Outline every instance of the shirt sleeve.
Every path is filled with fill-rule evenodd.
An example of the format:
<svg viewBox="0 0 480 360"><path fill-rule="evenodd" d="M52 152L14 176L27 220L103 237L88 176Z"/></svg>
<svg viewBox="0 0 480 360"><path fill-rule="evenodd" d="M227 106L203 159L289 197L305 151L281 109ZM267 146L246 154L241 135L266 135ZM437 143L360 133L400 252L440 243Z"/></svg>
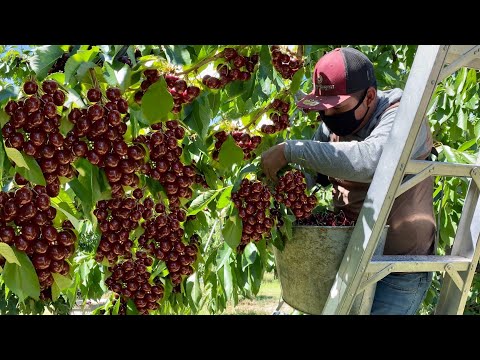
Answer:
<svg viewBox="0 0 480 360"><path fill-rule="evenodd" d="M323 130L323 123L319 135L315 136L315 140L287 140L284 152L287 161L302 166L307 169L332 177L359 182L371 182L395 118L397 107L384 113L376 128L362 141L328 142L316 139L325 139L326 136ZM425 148L428 141L429 128L428 131L420 131L413 153L418 153L420 148ZM424 119L423 129L427 126Z"/></svg>

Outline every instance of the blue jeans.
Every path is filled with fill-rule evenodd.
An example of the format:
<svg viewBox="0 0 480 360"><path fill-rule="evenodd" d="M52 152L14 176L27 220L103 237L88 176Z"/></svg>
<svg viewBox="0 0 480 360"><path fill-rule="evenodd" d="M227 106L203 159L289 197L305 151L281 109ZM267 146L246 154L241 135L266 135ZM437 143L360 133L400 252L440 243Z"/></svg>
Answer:
<svg viewBox="0 0 480 360"><path fill-rule="evenodd" d="M415 273L391 273L377 283L375 294L371 311L371 315L414 315L419 308L432 282L433 272L419 272Z"/></svg>

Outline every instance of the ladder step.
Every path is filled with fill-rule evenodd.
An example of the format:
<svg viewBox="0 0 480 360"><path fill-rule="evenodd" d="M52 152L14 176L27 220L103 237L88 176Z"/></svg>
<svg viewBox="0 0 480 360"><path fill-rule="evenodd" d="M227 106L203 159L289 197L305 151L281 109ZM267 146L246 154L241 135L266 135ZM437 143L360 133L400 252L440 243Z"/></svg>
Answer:
<svg viewBox="0 0 480 360"><path fill-rule="evenodd" d="M381 271L393 265L393 270L389 272L413 272L436 271L445 271L447 265L450 265L448 270L466 271L471 264L471 259L465 257L448 255L444 256L434 255L382 255L378 256L373 256L366 271L371 273Z"/></svg>
<svg viewBox="0 0 480 360"><path fill-rule="evenodd" d="M446 57L445 63L450 64L456 61L463 55L472 50L474 50L475 53L468 57L468 62L462 65L469 68L480 69L480 55L478 51L475 51L475 45L451 45Z"/></svg>

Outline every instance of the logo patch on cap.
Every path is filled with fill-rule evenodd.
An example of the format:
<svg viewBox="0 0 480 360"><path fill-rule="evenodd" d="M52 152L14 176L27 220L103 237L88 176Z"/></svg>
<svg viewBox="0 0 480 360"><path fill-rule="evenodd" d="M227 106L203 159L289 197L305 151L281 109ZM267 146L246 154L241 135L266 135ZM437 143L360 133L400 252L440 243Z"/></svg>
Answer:
<svg viewBox="0 0 480 360"><path fill-rule="evenodd" d="M320 102L316 100L311 99L307 99L303 101L304 104L308 106L315 106L319 104L320 104Z"/></svg>
<svg viewBox="0 0 480 360"><path fill-rule="evenodd" d="M330 85L322 85L323 79L322 75L320 73L317 78L317 87L321 90L331 90L335 88L335 86L334 84Z"/></svg>

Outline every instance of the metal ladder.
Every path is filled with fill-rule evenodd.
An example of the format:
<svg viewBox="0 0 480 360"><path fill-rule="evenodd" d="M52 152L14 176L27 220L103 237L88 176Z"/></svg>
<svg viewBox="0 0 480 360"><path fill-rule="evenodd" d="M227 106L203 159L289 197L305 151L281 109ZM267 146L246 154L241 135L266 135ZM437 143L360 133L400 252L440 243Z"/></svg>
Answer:
<svg viewBox="0 0 480 360"><path fill-rule="evenodd" d="M392 272L444 271L439 301L434 314L463 314L468 294L480 255L480 203L479 199L480 187L480 152L475 165L410 160L414 144L429 103L437 83L463 66L480 69L480 45L420 45L417 50L412 66L388 141L389 145L383 152L338 272L329 297L323 310L323 314L348 314L357 295ZM429 176L448 176L469 177L469 186L451 253L447 256L432 255L428 256L372 256L376 247L394 201L396 197ZM403 183L401 182L405 174L417 174Z"/></svg>

